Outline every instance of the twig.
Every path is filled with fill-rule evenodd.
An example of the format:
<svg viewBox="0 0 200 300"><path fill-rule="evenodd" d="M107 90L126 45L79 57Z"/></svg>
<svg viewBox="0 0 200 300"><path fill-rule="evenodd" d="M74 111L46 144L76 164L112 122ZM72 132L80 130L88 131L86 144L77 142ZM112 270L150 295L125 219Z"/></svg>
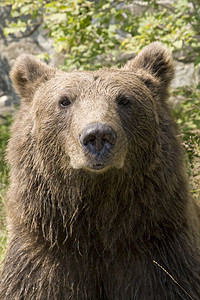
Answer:
<svg viewBox="0 0 200 300"><path fill-rule="evenodd" d="M153 259L153 263L157 265L159 267L173 280L184 292L190 299L195 300L181 285L176 281L172 275L168 273L168 271L157 262L154 260Z"/></svg>

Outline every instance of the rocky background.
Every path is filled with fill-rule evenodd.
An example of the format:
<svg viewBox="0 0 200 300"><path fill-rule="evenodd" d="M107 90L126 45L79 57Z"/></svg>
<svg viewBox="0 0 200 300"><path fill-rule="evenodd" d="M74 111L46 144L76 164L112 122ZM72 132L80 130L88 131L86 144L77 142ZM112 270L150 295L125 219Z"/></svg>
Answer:
<svg viewBox="0 0 200 300"><path fill-rule="evenodd" d="M19 99L13 90L11 82L9 76L9 72L15 60L19 55L23 53L27 53L35 55L42 53L47 53L53 56L51 63L56 66L62 64L62 54L56 54L53 47L52 42L47 36L46 32L42 28L41 24L39 24L34 28L30 28L29 32L25 34L21 33L16 34L11 36L5 37L3 33L3 29L6 25L10 17L10 13L8 7L0 7L0 116L3 116L4 114L13 112L16 104L19 104ZM194 85L200 83L200 68L195 69L192 61L180 62L177 58L176 54L175 61L176 74L173 81L172 88ZM134 9L139 12L143 9L139 4L135 3Z"/></svg>

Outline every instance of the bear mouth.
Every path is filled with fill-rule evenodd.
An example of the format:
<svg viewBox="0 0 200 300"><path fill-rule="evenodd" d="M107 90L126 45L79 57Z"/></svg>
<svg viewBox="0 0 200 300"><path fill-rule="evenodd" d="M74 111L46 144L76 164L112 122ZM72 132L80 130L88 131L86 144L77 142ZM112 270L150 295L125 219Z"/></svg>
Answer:
<svg viewBox="0 0 200 300"><path fill-rule="evenodd" d="M97 157L96 155L94 156L89 155L89 158L87 155L87 158L85 162L85 168L91 171L104 171L106 170L113 165L113 160L110 155L106 157Z"/></svg>
<svg viewBox="0 0 200 300"><path fill-rule="evenodd" d="M86 166L84 167L89 171L98 172L102 172L103 170L103 172L107 170L107 168L108 170L110 166L109 164L97 163L95 164L89 164Z"/></svg>
<svg viewBox="0 0 200 300"><path fill-rule="evenodd" d="M95 170L100 170L104 168L106 166L103 164L100 163L92 165L92 168Z"/></svg>

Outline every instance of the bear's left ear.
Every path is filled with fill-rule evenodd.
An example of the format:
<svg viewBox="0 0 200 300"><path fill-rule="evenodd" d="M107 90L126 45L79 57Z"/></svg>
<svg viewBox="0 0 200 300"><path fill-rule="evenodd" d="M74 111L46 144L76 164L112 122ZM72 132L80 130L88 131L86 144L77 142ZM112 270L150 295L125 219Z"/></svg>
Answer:
<svg viewBox="0 0 200 300"><path fill-rule="evenodd" d="M33 95L38 86L43 82L48 80L55 74L56 70L56 69L45 64L35 57L31 55L26 54L22 54L24 55L19 56L10 72L10 76L12 81L14 85L14 87L19 96L25 100L26 101L31 101Z"/></svg>
<svg viewBox="0 0 200 300"><path fill-rule="evenodd" d="M123 69L136 71L137 70L141 70L146 71L141 73L145 74L147 72L148 74L153 76L159 83L159 85L161 85L166 89L170 83L173 78L174 74L174 67L172 57L170 53L166 47L162 44L159 42L154 42L147 46L133 59L126 63L126 64Z"/></svg>

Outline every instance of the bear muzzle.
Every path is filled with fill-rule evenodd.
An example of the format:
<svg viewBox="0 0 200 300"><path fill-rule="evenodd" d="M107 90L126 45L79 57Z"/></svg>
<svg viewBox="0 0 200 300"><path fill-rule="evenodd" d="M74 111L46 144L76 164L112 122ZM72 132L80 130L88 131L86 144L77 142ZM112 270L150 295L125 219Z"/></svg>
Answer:
<svg viewBox="0 0 200 300"><path fill-rule="evenodd" d="M112 150L114 149L117 139L117 134L115 130L110 126L106 124L102 123L93 123L85 127L79 136L79 140L86 156L89 159L90 163L89 163L91 168L97 170L103 169L109 159L112 155Z"/></svg>

